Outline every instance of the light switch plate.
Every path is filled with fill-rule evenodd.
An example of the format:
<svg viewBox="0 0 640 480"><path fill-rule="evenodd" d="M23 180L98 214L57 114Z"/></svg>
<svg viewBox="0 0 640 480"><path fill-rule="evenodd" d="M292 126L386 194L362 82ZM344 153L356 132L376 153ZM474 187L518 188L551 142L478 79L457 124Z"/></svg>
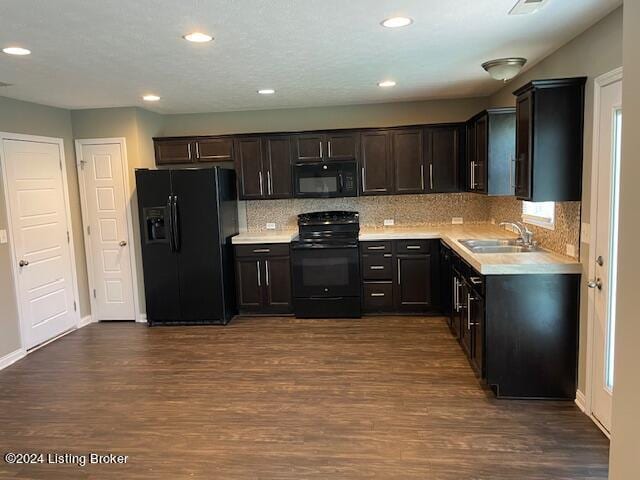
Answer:
<svg viewBox="0 0 640 480"><path fill-rule="evenodd" d="M452 217L452 222L450 222L454 225L459 225L463 224L463 217Z"/></svg>
<svg viewBox="0 0 640 480"><path fill-rule="evenodd" d="M275 230L276 228L276 223L266 223L266 229L269 230Z"/></svg>
<svg viewBox="0 0 640 480"><path fill-rule="evenodd" d="M384 226L394 226L395 223L394 219L385 219L383 222Z"/></svg>
<svg viewBox="0 0 640 480"><path fill-rule="evenodd" d="M8 242L7 235L7 230L3 229L1 229L0 232L0 244L5 244Z"/></svg>
<svg viewBox="0 0 640 480"><path fill-rule="evenodd" d="M574 245L570 244L566 244L566 254L571 257L575 258L576 256L576 250Z"/></svg>
<svg viewBox="0 0 640 480"><path fill-rule="evenodd" d="M590 242L590 225L589 223L583 222L581 225L581 236L580 241L583 243L589 244Z"/></svg>

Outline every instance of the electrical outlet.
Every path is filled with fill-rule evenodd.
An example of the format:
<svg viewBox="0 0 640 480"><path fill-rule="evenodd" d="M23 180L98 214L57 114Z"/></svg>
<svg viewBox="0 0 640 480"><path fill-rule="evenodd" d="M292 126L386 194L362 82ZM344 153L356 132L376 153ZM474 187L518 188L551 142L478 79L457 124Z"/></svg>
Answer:
<svg viewBox="0 0 640 480"><path fill-rule="evenodd" d="M269 230L275 230L276 228L276 223L266 223L266 229Z"/></svg>
<svg viewBox="0 0 640 480"><path fill-rule="evenodd" d="M588 223L583 222L581 225L581 236L580 241L583 243L589 244L590 242L590 224Z"/></svg>
<svg viewBox="0 0 640 480"><path fill-rule="evenodd" d="M454 225L459 225L463 224L463 217L452 217L452 222L450 222Z"/></svg>
<svg viewBox="0 0 640 480"><path fill-rule="evenodd" d="M394 226L395 222L394 219L386 219L383 221L383 225L386 226Z"/></svg>
<svg viewBox="0 0 640 480"><path fill-rule="evenodd" d="M566 244L566 254L571 257L575 258L576 256L576 250L574 245L570 244Z"/></svg>
<svg viewBox="0 0 640 480"><path fill-rule="evenodd" d="M3 229L1 229L0 232L0 244L5 244L8 242L7 235L7 230Z"/></svg>

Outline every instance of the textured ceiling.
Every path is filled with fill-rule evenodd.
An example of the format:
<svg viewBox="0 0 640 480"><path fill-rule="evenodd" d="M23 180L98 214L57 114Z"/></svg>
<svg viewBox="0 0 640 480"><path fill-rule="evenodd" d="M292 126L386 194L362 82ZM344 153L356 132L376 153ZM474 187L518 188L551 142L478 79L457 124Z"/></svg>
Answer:
<svg viewBox="0 0 640 480"><path fill-rule="evenodd" d="M534 64L621 4L621 0L551 0L537 14L522 16L506 15L516 0L149 0L1 0L0 5L0 47L17 44L33 50L29 57L13 57L0 53L0 81L13 85L0 88L0 95L68 108L83 108L142 105L154 111L166 113L223 111L351 104L489 95L500 87L479 67L483 61L504 56L525 56ZM382 28L378 22L394 14L413 17L414 25L396 30ZM211 44L192 44L181 39L182 34L197 30L207 31L216 38ZM154 92L163 97L158 104L142 103L141 94ZM394 89L380 89L375 83L390 77L398 82ZM257 88L276 88L277 94L269 96L256 95Z"/></svg>

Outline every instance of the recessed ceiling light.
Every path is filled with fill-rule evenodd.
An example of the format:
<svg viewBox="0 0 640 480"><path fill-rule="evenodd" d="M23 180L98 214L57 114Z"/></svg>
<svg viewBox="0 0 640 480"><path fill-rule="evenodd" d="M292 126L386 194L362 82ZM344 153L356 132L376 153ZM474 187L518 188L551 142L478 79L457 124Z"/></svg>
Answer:
<svg viewBox="0 0 640 480"><path fill-rule="evenodd" d="M143 100L149 102L154 102L159 101L161 97L157 95L151 94L147 94L142 97Z"/></svg>
<svg viewBox="0 0 640 480"><path fill-rule="evenodd" d="M258 94L265 95L270 95L275 93L275 90L273 89L261 89L257 91Z"/></svg>
<svg viewBox="0 0 640 480"><path fill-rule="evenodd" d="M213 40L213 37L207 34L200 32L193 32L183 36L184 39L191 42L198 43L204 43L209 42Z"/></svg>
<svg viewBox="0 0 640 480"><path fill-rule="evenodd" d="M12 55L23 56L31 54L31 51L25 48L19 47L14 47L16 46L12 47L8 47L3 49L4 53Z"/></svg>
<svg viewBox="0 0 640 480"><path fill-rule="evenodd" d="M403 17L399 16L400 17L393 17L386 19L381 22L381 25L388 28L395 28L404 27L409 25L413 23L412 19L407 17Z"/></svg>
<svg viewBox="0 0 640 480"><path fill-rule="evenodd" d="M396 84L396 82L392 80L386 80L378 83L378 86L384 88L394 87Z"/></svg>

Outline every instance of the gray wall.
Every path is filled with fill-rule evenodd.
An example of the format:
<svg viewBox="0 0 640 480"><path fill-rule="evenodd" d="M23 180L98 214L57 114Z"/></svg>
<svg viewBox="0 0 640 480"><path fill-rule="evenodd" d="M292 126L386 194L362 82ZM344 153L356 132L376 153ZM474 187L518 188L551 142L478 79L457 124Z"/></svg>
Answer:
<svg viewBox="0 0 640 480"><path fill-rule="evenodd" d="M600 75L622 66L622 7L620 7L520 76L515 79L490 98L489 102L491 106L506 106L515 105L515 98L511 92L533 79L556 78L578 76L588 76L585 101L585 116L582 211L582 222L589 223L590 203L593 115L594 97L594 79ZM579 371L578 388L584 392L586 367L587 288L583 286L581 309ZM583 271L588 272L589 245L582 242L580 252L584 267Z"/></svg>
<svg viewBox="0 0 640 480"><path fill-rule="evenodd" d="M640 335L637 288L640 269L640 250L637 245L640 234L640 225L638 221L638 206L640 202L640 190L637 185L640 178L640 136L638 132L640 128L640 56L637 49L640 44L640 1L625 2L623 47L624 53L622 161L621 168L619 256L616 341L612 436L610 464L610 479L615 480L636 480L640 474L640 415L638 411L640 404L640 376L638 372Z"/></svg>

